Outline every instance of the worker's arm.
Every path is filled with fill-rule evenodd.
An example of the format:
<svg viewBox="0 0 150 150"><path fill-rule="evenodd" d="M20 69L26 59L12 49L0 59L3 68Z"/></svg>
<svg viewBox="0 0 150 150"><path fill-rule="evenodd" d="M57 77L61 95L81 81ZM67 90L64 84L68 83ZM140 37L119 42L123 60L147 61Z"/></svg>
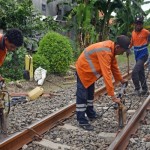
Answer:
<svg viewBox="0 0 150 150"><path fill-rule="evenodd" d="M110 97L111 95L112 101L119 103L120 103L120 99L115 96L114 92L114 88L112 79L113 75L112 77L111 65L111 61L112 57L111 59L112 55L111 57L112 54L110 52L106 52L102 53L102 52L99 54L98 55L99 64L101 69L102 74L106 87L107 92Z"/></svg>
<svg viewBox="0 0 150 150"><path fill-rule="evenodd" d="M118 65L116 58L114 57L112 60L111 66L111 70L114 77L115 81L120 81L120 83L123 79L120 71Z"/></svg>

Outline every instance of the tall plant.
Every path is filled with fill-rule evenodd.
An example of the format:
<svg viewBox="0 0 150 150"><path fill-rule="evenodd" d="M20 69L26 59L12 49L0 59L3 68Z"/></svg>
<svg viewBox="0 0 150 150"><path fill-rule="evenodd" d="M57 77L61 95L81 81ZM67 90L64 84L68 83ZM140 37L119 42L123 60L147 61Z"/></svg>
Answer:
<svg viewBox="0 0 150 150"><path fill-rule="evenodd" d="M76 2L77 4L73 9L68 18L71 19L75 20L77 21L73 21L73 27L76 27L77 37L78 37L77 41L79 42L80 48L82 48L82 49L92 43L104 40L108 38L109 32L109 20L112 18L111 13L117 8L121 8L122 6L122 1L120 0L110 1L112 0L100 0L102 1L96 0L79 0ZM100 16L100 12L102 12L103 16L101 18Z"/></svg>
<svg viewBox="0 0 150 150"><path fill-rule="evenodd" d="M150 3L150 1L148 2L144 2L144 0L127 0L125 1L124 1L123 5L122 10L118 9L116 9L116 23L112 28L113 32L114 30L113 34L117 35L121 34L125 34L130 36L131 32L133 29L133 25L132 25L134 21L135 16L139 14L145 16L147 16L150 11L150 10L144 12L141 7L141 5L145 4Z"/></svg>
<svg viewBox="0 0 150 150"><path fill-rule="evenodd" d="M96 33L95 24L92 22L96 19L92 19L98 16L98 10L94 10L94 0L89 1L85 1L77 0L71 12L68 17L68 22L73 25L69 25L72 27L76 34L77 39L75 40L79 43L79 47L82 49L83 49L90 44L98 40L98 34Z"/></svg>

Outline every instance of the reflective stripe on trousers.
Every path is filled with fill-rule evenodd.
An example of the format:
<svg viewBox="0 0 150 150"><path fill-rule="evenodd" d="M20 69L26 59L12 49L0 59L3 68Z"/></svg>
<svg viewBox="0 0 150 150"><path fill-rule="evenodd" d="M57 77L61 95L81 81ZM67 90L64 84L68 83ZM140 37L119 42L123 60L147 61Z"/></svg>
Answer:
<svg viewBox="0 0 150 150"><path fill-rule="evenodd" d="M95 116L96 114L96 113L93 107L94 91L94 84L93 84L87 88L84 87L79 78L77 74L77 85L76 100L76 108L77 120L79 123L80 124L87 124L88 122L88 120L86 116L85 115L85 114L89 117L91 118Z"/></svg>

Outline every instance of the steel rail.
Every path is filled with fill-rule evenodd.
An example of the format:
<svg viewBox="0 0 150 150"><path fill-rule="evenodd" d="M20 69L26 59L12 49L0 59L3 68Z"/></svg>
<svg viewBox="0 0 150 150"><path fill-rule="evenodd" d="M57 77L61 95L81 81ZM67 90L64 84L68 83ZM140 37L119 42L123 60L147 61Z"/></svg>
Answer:
<svg viewBox="0 0 150 150"><path fill-rule="evenodd" d="M73 115L75 111L76 107L76 103L75 102L71 104L65 107L64 107L60 110L44 118L28 127L28 129L26 129L18 133L17 133L10 137L3 139L5 140L0 141L0 149L5 150L17 150L21 148L22 148L23 145L27 144L32 141L35 136L40 135L44 133L55 126L62 121L67 118ZM100 95L106 93L106 87L104 86L95 91L95 100ZM122 78L127 78L128 76L128 74L126 74L122 76L124 77ZM116 83L118 82L113 82L114 85L118 84ZM131 72L130 73L131 75Z"/></svg>
<svg viewBox="0 0 150 150"><path fill-rule="evenodd" d="M111 144L108 149L109 150L125 150L129 142L130 136L137 130L138 126L139 125L141 120L145 117L148 106L149 108L150 100L150 95L149 95L140 108L137 110L128 123L121 131L117 136L113 142Z"/></svg>
<svg viewBox="0 0 150 150"><path fill-rule="evenodd" d="M0 149L5 150L15 150L20 149L23 145L28 143L32 141L33 141L34 137L38 135L40 135L44 133L58 124L65 119L73 115L75 109L75 105L74 103L69 105L65 107L64 107L60 110L56 112L51 114L39 121L33 124L23 131L22 131L19 133L15 134L9 138L9 137L0 142Z"/></svg>

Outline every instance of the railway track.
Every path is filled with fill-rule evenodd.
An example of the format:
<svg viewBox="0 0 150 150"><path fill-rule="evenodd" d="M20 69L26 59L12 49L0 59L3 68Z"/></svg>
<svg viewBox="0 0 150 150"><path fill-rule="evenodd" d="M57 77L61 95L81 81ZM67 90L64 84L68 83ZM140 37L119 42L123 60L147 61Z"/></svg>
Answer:
<svg viewBox="0 0 150 150"><path fill-rule="evenodd" d="M150 150L150 105L149 107L148 105L146 114L145 118L142 119L139 123L138 129L137 129L136 133L131 135L130 138L129 143L127 147L127 150L129 150L131 146L134 149L138 150L143 149Z"/></svg>
<svg viewBox="0 0 150 150"><path fill-rule="evenodd" d="M37 122L31 125L27 128L20 132L14 134L5 138L0 141L0 149L5 150L14 150L21 149L25 145L31 142L33 143L26 147L34 150L35 145L37 146L36 149L46 149L42 143L44 139L49 139L44 142L52 143L49 145L53 145L55 143L53 148L47 148L50 149L54 149L54 147L59 146L55 149L70 149L74 150L83 149L88 149L92 150L97 149L118 149L122 150L127 146L128 142L121 144L124 140L128 141L129 138L132 133L130 128L134 126L135 122L138 122L145 112L144 110L148 110L147 106L149 105L150 97L148 97L142 106L139 101L138 107L140 104L141 106L133 116L129 116L131 119L125 127L119 133L116 138L117 128L117 122L114 117L114 109L112 108L108 112L104 114L102 118L94 122L96 129L93 133L84 131L80 129L75 121L75 102L72 103L64 107L58 111L53 113ZM97 111L103 112L108 106L101 103L107 97L102 95L106 93L105 85L103 87L95 91L95 103ZM113 136L105 139L102 135L101 136L102 131L105 135L107 133ZM125 74L123 78L127 78L131 73ZM35 142L35 139L39 140L43 139L41 143L39 142ZM106 122L110 124L104 129ZM107 128L112 122L112 127ZM85 142L80 137L80 136L85 138ZM68 142L66 141L72 138L72 141ZM48 138L49 134L53 136L50 138ZM109 118L105 117L109 114ZM124 147L120 147L120 145L124 145ZM110 131L103 132L103 131L108 130ZM63 140L62 134L65 138ZM91 141L93 137L94 141ZM97 142L93 142L97 139ZM141 98L138 100L141 101ZM59 143L58 146L56 143ZM113 120L109 119L113 118ZM99 125L102 124L102 128L101 125ZM75 142L75 144L72 143ZM113 83L116 84L118 83Z"/></svg>
<svg viewBox="0 0 150 150"><path fill-rule="evenodd" d="M147 118L148 117L148 113L150 113L150 96L147 97L147 98L139 109L137 109L137 110L132 117L128 123L124 128L117 136L110 146L109 146L108 150L122 150L126 148L128 144L130 138L137 130L140 124L144 119L147 114ZM150 150L150 147L149 148Z"/></svg>

